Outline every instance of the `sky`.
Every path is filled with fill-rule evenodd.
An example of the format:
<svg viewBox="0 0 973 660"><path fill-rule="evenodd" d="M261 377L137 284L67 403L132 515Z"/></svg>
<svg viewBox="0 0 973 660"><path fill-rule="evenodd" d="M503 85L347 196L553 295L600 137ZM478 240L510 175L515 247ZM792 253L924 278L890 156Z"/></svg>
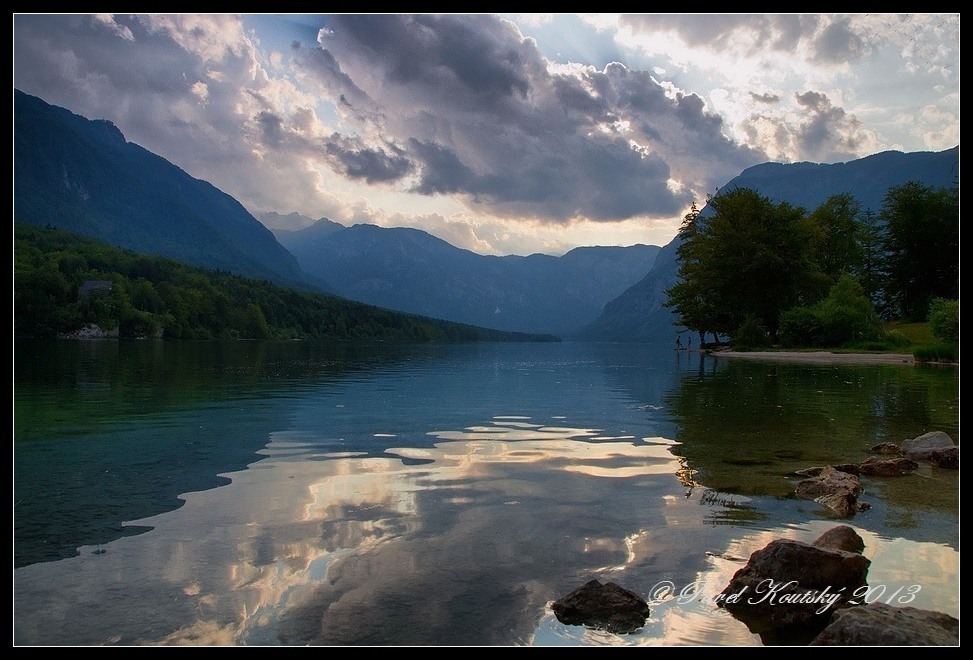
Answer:
<svg viewBox="0 0 973 660"><path fill-rule="evenodd" d="M14 87L89 118L111 120L133 141L235 197L252 213L298 214L340 222L417 227L479 254L561 254L578 245L668 244L685 214L746 168L765 161L838 163L884 151L939 151L959 145L959 14L508 14L334 14L14 14Z"/></svg>

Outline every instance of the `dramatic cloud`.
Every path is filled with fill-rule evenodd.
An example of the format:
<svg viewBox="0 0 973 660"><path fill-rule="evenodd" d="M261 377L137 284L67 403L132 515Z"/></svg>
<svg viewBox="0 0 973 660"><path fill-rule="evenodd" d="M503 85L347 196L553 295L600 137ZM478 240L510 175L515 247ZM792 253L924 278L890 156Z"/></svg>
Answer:
<svg viewBox="0 0 973 660"><path fill-rule="evenodd" d="M333 167L348 177L354 179L363 179L370 183L393 181L400 179L413 170L413 163L404 156L404 151L393 145L387 145L387 150L366 146L363 140L353 137L343 137L336 133L326 145L325 150Z"/></svg>
<svg viewBox="0 0 973 660"><path fill-rule="evenodd" d="M514 25L490 16L342 16L335 17L332 29L321 34L319 47L302 47L296 61L329 92L340 96L345 115L364 136L390 138L415 165L419 176L409 190L426 195L459 194L472 208L503 216L530 217L557 223L576 219L617 220L641 215L670 217L730 174L758 161L765 155L734 143L722 133L722 119L708 112L698 95L671 92L646 72L634 71L616 63L604 68L551 66L532 41L523 37ZM709 154L720 167L698 165L699 150ZM402 162L396 170L403 178L412 171Z"/></svg>
<svg viewBox="0 0 973 660"><path fill-rule="evenodd" d="M859 60L868 55L872 47L868 40L868 36L858 33L852 29L848 18L840 18L831 23L818 34L813 42L813 58L820 61L836 63Z"/></svg>
<svg viewBox="0 0 973 660"><path fill-rule="evenodd" d="M660 15L629 15L620 17L619 26L634 33L649 34L669 33L698 49L716 51L736 57L749 57L769 52L778 53L806 52L811 60L829 64L859 60L868 55L872 46L878 42L878 34L856 27L848 16L780 14L733 14L723 15L664 14Z"/></svg>
<svg viewBox="0 0 973 660"><path fill-rule="evenodd" d="M820 93L810 91L803 94L795 94L796 102L807 111L806 117L800 124L795 137L797 144L797 151L808 155L810 159L823 162L827 162L851 159L859 155L863 143L872 143L874 138L855 117L848 116L843 109L833 106L828 97Z"/></svg>
<svg viewBox="0 0 973 660"><path fill-rule="evenodd" d="M761 150L776 160L830 160L860 157L884 148L943 148L939 130L913 132L920 140L903 140L894 108L938 103L928 81L937 77L958 85L958 14L712 15L642 15L618 18L615 40L663 65L666 70L677 67L676 80L685 79L693 86L709 83L711 92L702 95L725 122L724 132L739 142ZM794 97L809 88L828 96L828 108L798 102ZM958 105L943 110L958 126Z"/></svg>
<svg viewBox="0 0 973 660"><path fill-rule="evenodd" d="M131 139L231 194L253 211L299 212L348 224L359 222L418 227L483 253L561 251L580 244L666 243L692 201L699 202L746 167L765 160L834 162L889 149L945 149L959 143L958 14L511 15L510 20L490 15L343 15L287 21L273 17L206 14L19 14L14 16L14 86L87 117L110 119Z"/></svg>

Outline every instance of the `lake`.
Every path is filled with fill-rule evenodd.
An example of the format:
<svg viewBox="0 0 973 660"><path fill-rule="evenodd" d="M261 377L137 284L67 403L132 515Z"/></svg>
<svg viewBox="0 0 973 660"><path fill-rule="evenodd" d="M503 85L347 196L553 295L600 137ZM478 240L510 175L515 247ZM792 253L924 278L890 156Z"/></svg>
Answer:
<svg viewBox="0 0 973 660"><path fill-rule="evenodd" d="M303 342L14 341L14 643L20 645L182 644L259 645L760 645L762 641L713 601L752 552L781 536L809 542L837 523L850 523L866 542L870 585L918 590L911 605L959 616L958 472L923 465L909 477L862 479L870 509L845 522L830 518L818 504L793 497L797 468L865 460L870 446L941 429L959 441L959 369L904 365L810 365L725 359L659 346L628 344L351 345ZM644 628L634 634L618 635L558 623L549 603L593 578L613 581L647 599L652 613Z"/></svg>

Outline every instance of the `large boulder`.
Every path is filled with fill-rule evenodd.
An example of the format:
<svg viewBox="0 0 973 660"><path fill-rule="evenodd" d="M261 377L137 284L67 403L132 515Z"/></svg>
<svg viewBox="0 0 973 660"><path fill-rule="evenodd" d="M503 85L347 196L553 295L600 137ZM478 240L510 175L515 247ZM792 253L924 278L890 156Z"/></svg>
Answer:
<svg viewBox="0 0 973 660"><path fill-rule="evenodd" d="M859 469L860 474L864 476L900 476L910 474L919 467L918 463L906 457L881 458L877 457L873 457L860 464Z"/></svg>
<svg viewBox="0 0 973 660"><path fill-rule="evenodd" d="M827 465L817 476L802 480L796 485L796 493L799 498L813 500L827 507L835 514L840 517L852 517L856 511L863 509L857 504L857 496L863 490L858 478L854 475L837 470L833 467Z"/></svg>
<svg viewBox="0 0 973 660"><path fill-rule="evenodd" d="M902 441L901 447L905 454L916 460L930 460L931 456L938 450L950 448L955 446L954 442L948 434L940 431L933 431L909 440Z"/></svg>
<svg viewBox="0 0 973 660"><path fill-rule="evenodd" d="M649 608L646 602L638 595L612 582L603 584L596 580L592 580L553 603L552 608L558 620L566 625L583 625L607 630L617 634L631 633L643 627L649 614Z"/></svg>
<svg viewBox="0 0 973 660"><path fill-rule="evenodd" d="M894 607L879 603L872 604L836 611L830 624L812 641L812 645L869 646L959 646L958 628L959 620L943 613L908 607Z"/></svg>
<svg viewBox="0 0 973 660"><path fill-rule="evenodd" d="M826 624L835 608L846 607L855 589L865 584L870 561L858 552L845 550L846 546L864 549L864 541L850 528L843 525L842 529L827 531L812 544L779 538L752 554L747 564L736 573L717 599L717 604L745 623L752 632L763 635L779 629L794 629L801 626L816 627L816 632Z"/></svg>

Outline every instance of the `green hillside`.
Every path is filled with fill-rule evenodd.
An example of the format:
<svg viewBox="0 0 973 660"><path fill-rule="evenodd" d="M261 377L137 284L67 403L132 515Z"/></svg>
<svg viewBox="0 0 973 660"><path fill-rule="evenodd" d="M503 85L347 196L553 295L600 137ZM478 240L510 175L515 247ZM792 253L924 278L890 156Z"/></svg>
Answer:
<svg viewBox="0 0 973 660"><path fill-rule="evenodd" d="M285 288L268 282L221 271L208 270L162 257L146 256L64 231L15 223L15 329L17 336L55 336L94 324L106 331L117 330L120 337L283 339L328 338L342 340L378 340L452 342L481 341L557 341L555 336L496 331L391 311L335 297Z"/></svg>

